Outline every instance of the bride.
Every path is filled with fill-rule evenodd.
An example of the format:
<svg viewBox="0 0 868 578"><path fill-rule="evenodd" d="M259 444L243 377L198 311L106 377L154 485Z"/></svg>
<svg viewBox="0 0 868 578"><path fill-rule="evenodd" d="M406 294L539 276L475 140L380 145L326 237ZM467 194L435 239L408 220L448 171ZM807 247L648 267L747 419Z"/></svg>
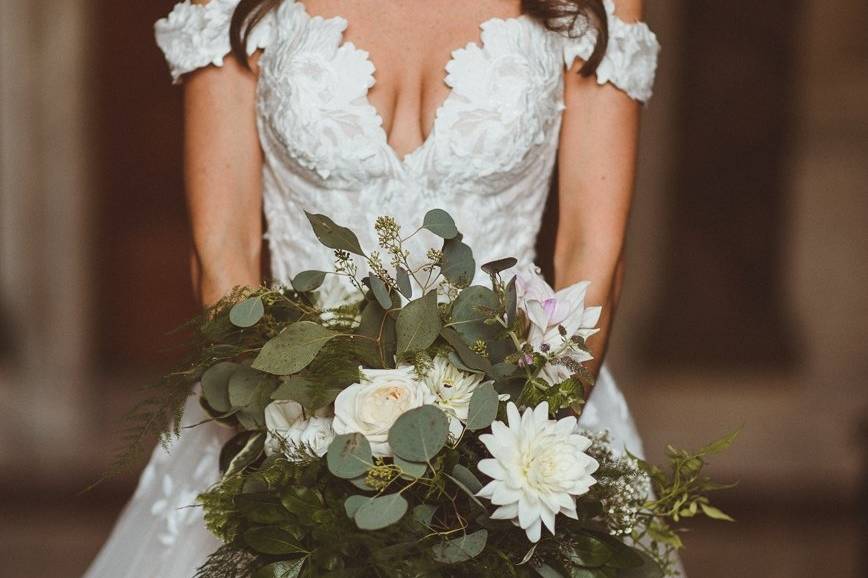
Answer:
<svg viewBox="0 0 868 578"><path fill-rule="evenodd" d="M554 167L558 165L559 224L553 258L558 287L590 279L589 302L603 305L602 332L591 342L597 360L602 360L621 284L624 238L633 189L640 104L650 98L659 47L653 33L640 21L642 0L407 0L388 2L381 0L185 0L156 25L156 36L176 82L185 82L186 183L195 247L193 267L196 288L204 305L211 304L237 285L259 285L263 235L269 244L273 281L286 283L296 271L330 268L330 255L317 244L302 210L329 214L335 221L369 233L362 246L377 244L369 225L378 215L390 214L402 223L416 223L428 208L448 208L482 262L506 256L517 256L523 266L530 266ZM169 454L157 447L112 535L85 576L89 578L189 578L219 543L205 530L195 496L217 478L218 451L227 433L214 423L187 430ZM606 369L598 366L599 381L581 420L589 428L609 429L616 444L639 454L642 446L625 402ZM190 403L187 421L202 421L199 407Z"/></svg>

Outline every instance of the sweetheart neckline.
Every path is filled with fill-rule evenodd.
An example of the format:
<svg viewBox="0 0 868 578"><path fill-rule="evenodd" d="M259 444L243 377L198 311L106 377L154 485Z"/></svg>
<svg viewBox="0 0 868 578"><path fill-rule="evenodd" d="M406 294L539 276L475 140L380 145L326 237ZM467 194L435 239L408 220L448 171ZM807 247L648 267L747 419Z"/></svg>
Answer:
<svg viewBox="0 0 868 578"><path fill-rule="evenodd" d="M361 48L352 41L347 41L345 31L350 22L344 17L339 15L328 17L317 15L311 15L305 3L301 0L295 0L306 20L310 21L335 22L341 25L339 48L345 47L360 54L363 58L372 68L373 84L367 87L363 96L365 103L372 109L377 120L379 143L400 167L407 168L414 158L420 155L428 148L435 137L438 117L455 94L455 89L448 81L448 69L456 60L458 53L468 50L474 47L484 50L485 44L482 33L488 26L495 23L524 22L529 20L525 14L506 18L494 16L485 20L478 25L480 32L478 39L472 40L450 52L450 57L441 69L445 73L441 80L449 89L446 95L435 109L429 133L425 135L421 143L402 156L389 142L389 136L384 127L384 117L369 98L370 90L377 84L376 75L377 66L370 56L369 52Z"/></svg>

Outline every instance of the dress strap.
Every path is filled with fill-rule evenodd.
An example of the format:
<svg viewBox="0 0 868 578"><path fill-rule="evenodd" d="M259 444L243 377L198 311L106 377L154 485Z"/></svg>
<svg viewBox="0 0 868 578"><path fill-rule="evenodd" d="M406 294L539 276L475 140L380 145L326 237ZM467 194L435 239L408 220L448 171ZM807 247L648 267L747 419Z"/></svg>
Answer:
<svg viewBox="0 0 868 578"><path fill-rule="evenodd" d="M211 0L204 4L194 4L189 0L185 0L178 3L167 17L156 22L155 27L156 42L165 55L174 84L180 83L183 75L209 65L222 66L225 56L231 51L229 32L232 16L240 0ZM269 14L261 20L250 34L247 44L247 52L251 56L256 50L266 48L270 43L274 32L273 14Z"/></svg>
<svg viewBox="0 0 868 578"><path fill-rule="evenodd" d="M626 93L635 100L647 102L652 95L660 46L656 36L644 22L627 23L615 15L615 5L613 0L603 0L608 17L609 37L607 51L596 72L597 81L601 85L610 83ZM584 18L578 18L572 36L565 37L563 52L566 67L570 68L577 58L587 60L593 52L596 43L597 35Z"/></svg>

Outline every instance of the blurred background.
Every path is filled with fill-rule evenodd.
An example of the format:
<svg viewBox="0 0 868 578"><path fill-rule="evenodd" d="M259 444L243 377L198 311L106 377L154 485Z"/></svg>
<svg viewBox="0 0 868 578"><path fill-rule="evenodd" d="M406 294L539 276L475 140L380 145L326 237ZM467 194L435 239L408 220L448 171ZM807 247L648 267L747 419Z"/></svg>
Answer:
<svg viewBox="0 0 868 578"><path fill-rule="evenodd" d="M701 524L687 539L686 566L692 578L851 578L868 576L866 469L868 462L868 273L868 4L863 0L670 0L647 3L648 19L664 44L656 94L645 114L639 185L629 241L628 276L609 359L645 434L648 454L659 459L664 442L693 448L738 426L744 429L736 446L713 464L716 478L741 482L738 488L720 496L720 504L739 520L737 524ZM142 2L1 0L0 9L0 535L4 577L79 577L102 543L135 484L137 471L77 496L107 465L120 418L137 396L137 389L170 368L177 356L166 333L196 312L186 268L189 244L182 190L180 90L170 86L165 65L152 39L151 23L169 11L172 0Z"/></svg>

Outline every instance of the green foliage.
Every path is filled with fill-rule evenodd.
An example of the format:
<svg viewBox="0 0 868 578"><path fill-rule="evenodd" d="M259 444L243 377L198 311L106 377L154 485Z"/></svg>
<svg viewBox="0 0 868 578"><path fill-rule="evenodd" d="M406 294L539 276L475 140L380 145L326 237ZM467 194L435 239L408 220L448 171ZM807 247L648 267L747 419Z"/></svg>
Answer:
<svg viewBox="0 0 868 578"><path fill-rule="evenodd" d="M260 321L264 315L264 305L261 297L257 295L244 300L233 306L230 310L229 319L232 324L240 328L250 328Z"/></svg>
<svg viewBox="0 0 868 578"><path fill-rule="evenodd" d="M338 337L338 333L311 321L300 321L290 325L278 335L263 345L252 365L253 368L268 373L281 376L292 375L302 370L310 364L325 345L334 338Z"/></svg>
<svg viewBox="0 0 868 578"><path fill-rule="evenodd" d="M389 431L389 443L396 455L410 462L426 462L432 459L444 446L448 438L449 428L448 418L443 411L434 406L426 405L407 412L400 416Z"/></svg>
<svg viewBox="0 0 868 578"><path fill-rule="evenodd" d="M299 273L291 280L292 288L301 293L314 291L320 287L323 283L327 274L328 273L321 271L312 270Z"/></svg>
<svg viewBox="0 0 868 578"><path fill-rule="evenodd" d="M491 383L485 383L477 388L474 392L470 400L466 427L471 431L476 431L488 428L495 419L497 415L499 407L499 402L498 395Z"/></svg>
<svg viewBox="0 0 868 578"><path fill-rule="evenodd" d="M311 225L316 236L323 245L332 249L346 251L361 256L365 256L356 234L349 229L336 224L329 217L319 214L306 213L305 213Z"/></svg>
<svg viewBox="0 0 868 578"><path fill-rule="evenodd" d="M451 238L444 241L442 252L442 264L441 269L443 274L450 283L456 286L461 287L469 285L472 281L475 275L476 265L471 248L461 240L462 236L460 234L454 238Z"/></svg>
<svg viewBox="0 0 868 578"><path fill-rule="evenodd" d="M432 291L420 298L407 304L399 313L396 325L397 349L398 354L402 354L424 350L431 346L437 338L441 329L441 325L436 292Z"/></svg>
<svg viewBox="0 0 868 578"><path fill-rule="evenodd" d="M396 493L383 496L375 497L364 500L356 510L353 517L360 530L380 530L399 522L407 512L409 505L407 501L401 494Z"/></svg>
<svg viewBox="0 0 868 578"><path fill-rule="evenodd" d="M362 434L355 433L336 436L328 449L327 460L329 471L337 477L349 480L365 474L373 465L373 459L370 444Z"/></svg>
<svg viewBox="0 0 868 578"><path fill-rule="evenodd" d="M440 209L433 209L425 215L422 227L428 230L444 239L453 239L459 234L454 221L450 215L445 211Z"/></svg>

